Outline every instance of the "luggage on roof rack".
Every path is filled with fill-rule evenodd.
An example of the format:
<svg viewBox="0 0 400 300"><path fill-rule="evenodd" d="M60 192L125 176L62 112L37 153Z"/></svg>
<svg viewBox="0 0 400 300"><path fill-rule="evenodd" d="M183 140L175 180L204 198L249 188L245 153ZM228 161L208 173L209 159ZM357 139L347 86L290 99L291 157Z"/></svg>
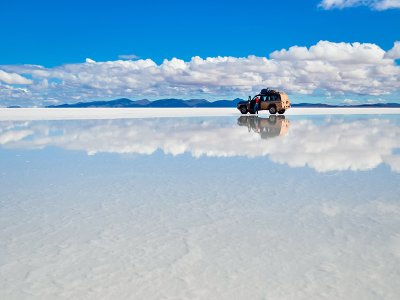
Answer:
<svg viewBox="0 0 400 300"><path fill-rule="evenodd" d="M267 88L266 89L262 89L260 93L261 95L265 95L270 94L279 93L278 91Z"/></svg>

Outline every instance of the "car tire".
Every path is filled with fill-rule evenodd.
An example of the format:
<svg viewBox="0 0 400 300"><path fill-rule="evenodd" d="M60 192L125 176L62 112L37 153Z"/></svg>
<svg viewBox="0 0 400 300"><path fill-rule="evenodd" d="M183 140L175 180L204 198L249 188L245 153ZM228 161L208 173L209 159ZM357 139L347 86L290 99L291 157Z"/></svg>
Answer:
<svg viewBox="0 0 400 300"><path fill-rule="evenodd" d="M269 113L272 114L276 114L277 110L276 112L276 107L275 106L271 106L269 109Z"/></svg>
<svg viewBox="0 0 400 300"><path fill-rule="evenodd" d="M284 108L283 110L278 111L279 114L284 114L285 112Z"/></svg>
<svg viewBox="0 0 400 300"><path fill-rule="evenodd" d="M240 112L243 114L247 114L248 112L247 108L245 107L247 106L241 106L240 108Z"/></svg>

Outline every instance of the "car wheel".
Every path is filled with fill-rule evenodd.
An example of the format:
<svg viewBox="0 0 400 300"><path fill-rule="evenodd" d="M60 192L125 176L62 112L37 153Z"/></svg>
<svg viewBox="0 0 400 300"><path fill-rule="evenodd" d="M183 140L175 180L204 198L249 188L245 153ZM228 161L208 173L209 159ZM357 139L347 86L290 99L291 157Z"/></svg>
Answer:
<svg viewBox="0 0 400 300"><path fill-rule="evenodd" d="M272 114L276 114L276 107L275 106L271 106L269 109L269 113Z"/></svg>
<svg viewBox="0 0 400 300"><path fill-rule="evenodd" d="M247 114L247 112L248 112L246 107L245 106L241 106L240 108L240 112L243 114Z"/></svg>
<svg viewBox="0 0 400 300"><path fill-rule="evenodd" d="M283 110L278 111L279 114L284 114L285 112L284 108Z"/></svg>

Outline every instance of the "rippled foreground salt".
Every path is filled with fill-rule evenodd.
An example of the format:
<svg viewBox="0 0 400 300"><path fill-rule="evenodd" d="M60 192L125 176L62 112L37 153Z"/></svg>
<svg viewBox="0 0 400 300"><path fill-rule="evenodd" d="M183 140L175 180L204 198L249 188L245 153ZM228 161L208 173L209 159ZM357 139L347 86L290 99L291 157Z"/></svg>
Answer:
<svg viewBox="0 0 400 300"><path fill-rule="evenodd" d="M144 119L58 121L1 121L0 129L0 299L399 299L400 289L400 115L365 116L290 116L285 118L225 117L152 118Z"/></svg>

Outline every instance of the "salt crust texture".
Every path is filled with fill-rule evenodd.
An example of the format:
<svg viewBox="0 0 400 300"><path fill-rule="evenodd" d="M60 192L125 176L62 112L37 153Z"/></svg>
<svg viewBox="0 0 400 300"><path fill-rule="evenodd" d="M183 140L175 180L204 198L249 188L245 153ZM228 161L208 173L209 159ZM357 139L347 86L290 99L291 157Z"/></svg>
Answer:
<svg viewBox="0 0 400 300"><path fill-rule="evenodd" d="M397 299L400 292L400 231L399 174L391 170L390 163L379 165L368 155L363 158L358 145L375 146L380 158L387 154L395 157L398 146L398 122L390 119L333 120L328 118L323 121L305 119L293 120L287 135L266 140L229 120L162 120L54 122L1 122L0 201L0 299L363 299ZM330 154L319 161L332 161L324 165L308 163L293 167L274 158L269 147L290 148L295 154L297 145L300 157L307 157L305 149L315 147L323 131L326 147L321 152L344 147L341 155ZM228 150L236 147L235 134L243 138L248 147L238 149L240 156ZM346 153L355 160L361 161L350 166L340 162ZM187 146L174 151L168 150L179 140L186 141ZM141 151L129 149L131 144L138 149L149 149L147 155L137 155ZM334 165L335 159L339 166L336 171L327 171L327 166ZM154 145L149 145L145 136L153 134ZM304 144L290 141L296 139L303 134ZM167 132L173 143L168 147ZM357 132L358 136L345 137L352 132ZM261 147L268 149L260 153L255 150ZM211 148L199 149L201 143ZM213 138L213 128L219 140Z"/></svg>

